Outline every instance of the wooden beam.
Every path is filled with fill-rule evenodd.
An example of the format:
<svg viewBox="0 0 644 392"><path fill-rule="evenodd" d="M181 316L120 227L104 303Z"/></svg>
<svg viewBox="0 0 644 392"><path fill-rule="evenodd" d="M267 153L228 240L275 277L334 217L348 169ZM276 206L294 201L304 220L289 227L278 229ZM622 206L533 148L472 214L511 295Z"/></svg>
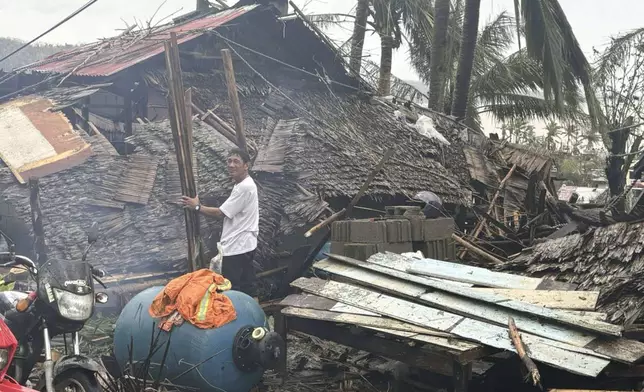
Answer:
<svg viewBox="0 0 644 392"><path fill-rule="evenodd" d="M89 112L89 105L90 97L86 97L88 98L85 98L82 107L82 116L81 114L83 121L83 128L88 134L90 130L89 121L90 123Z"/></svg>
<svg viewBox="0 0 644 392"><path fill-rule="evenodd" d="M486 260L498 265L503 264L503 261L502 261L496 257L474 245L466 241L460 237L455 234L452 234L452 239L464 247L468 250L480 256Z"/></svg>
<svg viewBox="0 0 644 392"><path fill-rule="evenodd" d="M124 98L124 123L125 137L128 137L132 135L133 127L132 101L132 97L131 94L127 94Z"/></svg>
<svg viewBox="0 0 644 392"><path fill-rule="evenodd" d="M292 283L292 286L307 292L338 301L402 321L423 327L440 330L496 348L516 352L507 334L507 328L493 325L414 303L382 293L351 285L332 281L325 281L315 278L300 278ZM523 337L525 342L530 349L534 359L558 368L577 374L594 377L600 374L611 361L590 354L589 350L585 350L549 339L525 333Z"/></svg>
<svg viewBox="0 0 644 392"><path fill-rule="evenodd" d="M231 54L229 49L222 49L221 52L223 60L228 94L231 104L237 139L237 145L244 151L248 152L247 144L244 132L244 124L237 88L234 69Z"/></svg>
<svg viewBox="0 0 644 392"><path fill-rule="evenodd" d="M490 203L487 213L489 215L493 212L497 198L499 197L501 192L504 188L506 183L511 177L518 165L514 164L510 170L506 175L501 182ZM478 236L486 223L486 219L484 216L477 224L473 233L472 237L475 241ZM463 250L459 256L459 258L463 258L467 252L467 251L472 249L467 248Z"/></svg>

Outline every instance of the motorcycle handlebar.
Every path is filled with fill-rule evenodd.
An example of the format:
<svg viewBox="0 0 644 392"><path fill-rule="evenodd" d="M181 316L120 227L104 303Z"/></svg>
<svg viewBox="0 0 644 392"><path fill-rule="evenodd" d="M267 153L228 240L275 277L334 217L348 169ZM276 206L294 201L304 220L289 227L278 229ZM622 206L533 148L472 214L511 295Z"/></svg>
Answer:
<svg viewBox="0 0 644 392"><path fill-rule="evenodd" d="M0 255L0 261L4 262L0 266L4 267L8 267L16 265L21 265L25 266L29 268L36 269L36 265L32 260L27 257L19 255L13 255L7 252L2 252Z"/></svg>

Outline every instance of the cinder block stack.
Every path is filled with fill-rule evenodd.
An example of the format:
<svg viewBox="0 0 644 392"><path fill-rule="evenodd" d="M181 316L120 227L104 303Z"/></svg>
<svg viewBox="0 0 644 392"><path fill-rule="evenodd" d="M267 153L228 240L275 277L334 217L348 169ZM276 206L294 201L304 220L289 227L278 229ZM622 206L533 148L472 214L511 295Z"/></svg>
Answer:
<svg viewBox="0 0 644 392"><path fill-rule="evenodd" d="M385 219L375 220L362 220L338 221L333 223L331 229L331 253L344 255L356 259L364 261L374 254L387 251L397 253L411 252L421 250L426 257L442 260L455 260L455 245L451 237L455 227L454 219L446 218L428 220L424 218L418 207L404 207L387 207L387 215Z"/></svg>

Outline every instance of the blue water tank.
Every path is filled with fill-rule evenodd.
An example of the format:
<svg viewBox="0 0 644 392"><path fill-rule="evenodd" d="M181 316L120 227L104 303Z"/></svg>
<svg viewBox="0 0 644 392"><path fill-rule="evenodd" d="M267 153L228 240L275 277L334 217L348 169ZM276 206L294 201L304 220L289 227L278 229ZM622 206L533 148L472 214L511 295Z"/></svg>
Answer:
<svg viewBox="0 0 644 392"><path fill-rule="evenodd" d="M159 336L155 347L160 347L151 358L149 371L153 378L158 376L167 341L169 340L169 349L163 368L162 379L169 380L176 385L194 388L200 391L208 391L247 392L260 381L264 370L260 368L251 371L243 371L237 367L233 359L233 343L239 331L247 326L268 328L266 316L256 300L242 292L228 291L224 294L230 298L236 310L237 319L216 329L199 329L186 321L180 326L174 326L170 333L162 331L158 328L158 320L151 317L148 312L150 304L163 287L153 287L139 293L125 306L116 323L114 341L114 354L121 369L129 369L130 359L130 346L132 342L132 363L145 361L149 354L152 340Z"/></svg>

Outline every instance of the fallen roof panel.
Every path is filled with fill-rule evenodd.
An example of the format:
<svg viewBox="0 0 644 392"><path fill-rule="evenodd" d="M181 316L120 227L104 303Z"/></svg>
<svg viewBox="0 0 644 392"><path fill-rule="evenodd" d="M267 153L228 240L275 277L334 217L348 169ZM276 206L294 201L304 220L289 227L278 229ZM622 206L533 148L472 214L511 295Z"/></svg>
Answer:
<svg viewBox="0 0 644 392"><path fill-rule="evenodd" d="M256 8L256 4L227 10L193 20L177 25L167 25L148 32L139 30L63 52L55 54L26 68L38 72L68 74L83 76L109 76L128 68L163 52L164 48L164 42L169 39L171 33L176 33L179 44L184 43L200 36L208 31L219 27Z"/></svg>
<svg viewBox="0 0 644 392"><path fill-rule="evenodd" d="M30 96L8 102L0 106L0 157L10 169L18 181L23 184L27 182L30 177L40 177L67 169L82 163L92 154L92 150L79 134L75 132L67 119L62 113L47 111L54 103L50 100L42 97Z"/></svg>

